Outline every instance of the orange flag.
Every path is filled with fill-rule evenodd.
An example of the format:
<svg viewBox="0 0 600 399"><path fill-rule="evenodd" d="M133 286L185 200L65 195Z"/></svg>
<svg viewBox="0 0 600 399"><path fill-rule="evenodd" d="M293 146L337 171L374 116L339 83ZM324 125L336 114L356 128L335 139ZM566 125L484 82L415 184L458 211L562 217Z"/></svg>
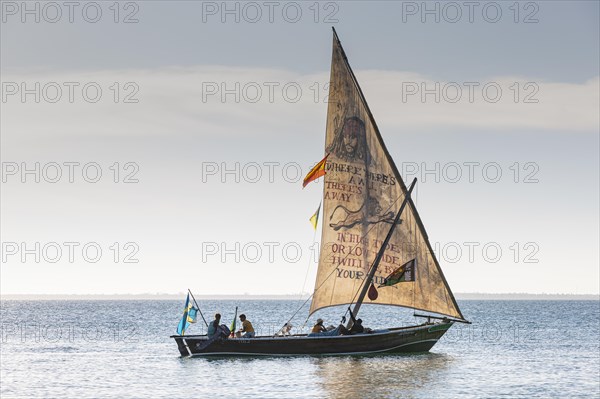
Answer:
<svg viewBox="0 0 600 399"><path fill-rule="evenodd" d="M326 162L329 155L328 153L324 158L311 169L306 176L303 181L303 188L308 184L313 181L325 175L326 174L325 169Z"/></svg>

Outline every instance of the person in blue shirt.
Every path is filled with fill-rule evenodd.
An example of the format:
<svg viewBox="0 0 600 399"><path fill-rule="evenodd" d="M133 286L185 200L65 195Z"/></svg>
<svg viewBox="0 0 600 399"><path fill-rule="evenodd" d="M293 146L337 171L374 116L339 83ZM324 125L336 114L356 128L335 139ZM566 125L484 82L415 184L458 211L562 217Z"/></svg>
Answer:
<svg viewBox="0 0 600 399"><path fill-rule="evenodd" d="M215 320L212 321L208 326L207 334L209 338L214 336L219 330L219 328L221 316L218 312L215 315Z"/></svg>

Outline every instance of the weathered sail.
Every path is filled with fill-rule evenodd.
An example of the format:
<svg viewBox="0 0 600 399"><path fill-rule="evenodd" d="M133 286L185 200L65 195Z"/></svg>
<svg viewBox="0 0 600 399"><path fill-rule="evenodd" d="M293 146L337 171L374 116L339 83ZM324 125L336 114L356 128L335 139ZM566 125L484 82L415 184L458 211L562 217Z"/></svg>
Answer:
<svg viewBox="0 0 600 399"><path fill-rule="evenodd" d="M330 154L327 161L324 185L323 215L321 249L314 296L312 302L310 312L329 306L352 303L357 294L403 200L407 190L382 140L376 125L347 61L339 40L334 32L333 54L331 69L325 152ZM365 303L388 304L424 310L463 319L462 315L444 277L430 245L414 205L411 200L403 212L401 224L396 228L377 271L374 282L376 286L383 283L384 279L400 266L416 258L415 280L378 288L378 297L374 300L366 300Z"/></svg>

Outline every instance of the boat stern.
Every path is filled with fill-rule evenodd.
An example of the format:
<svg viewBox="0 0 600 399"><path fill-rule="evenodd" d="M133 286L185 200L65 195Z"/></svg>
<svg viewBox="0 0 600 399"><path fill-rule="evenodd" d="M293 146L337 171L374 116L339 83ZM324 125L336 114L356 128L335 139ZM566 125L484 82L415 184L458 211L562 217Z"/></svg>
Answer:
<svg viewBox="0 0 600 399"><path fill-rule="evenodd" d="M177 344L179 352L180 352L181 356L187 357L192 355L192 353L190 349L187 344L185 336L177 335L173 335L169 338L173 338Z"/></svg>

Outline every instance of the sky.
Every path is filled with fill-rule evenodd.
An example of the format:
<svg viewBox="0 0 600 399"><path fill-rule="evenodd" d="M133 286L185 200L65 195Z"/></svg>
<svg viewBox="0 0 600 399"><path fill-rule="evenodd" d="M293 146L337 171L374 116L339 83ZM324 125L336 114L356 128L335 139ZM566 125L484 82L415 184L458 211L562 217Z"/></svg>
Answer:
<svg viewBox="0 0 600 399"><path fill-rule="evenodd" d="M1 1L0 44L1 98L0 113L2 175L0 214L1 251L0 290L2 294L104 294L179 293L190 289L200 294L293 294L313 291L318 237L308 221L320 203L321 181L302 189L301 179L323 154L332 35L335 26L388 148L406 182L418 178L415 201L450 287L454 292L592 294L600 293L599 225L599 36L599 2L381 2L239 2L163 1L46 3Z"/></svg>

